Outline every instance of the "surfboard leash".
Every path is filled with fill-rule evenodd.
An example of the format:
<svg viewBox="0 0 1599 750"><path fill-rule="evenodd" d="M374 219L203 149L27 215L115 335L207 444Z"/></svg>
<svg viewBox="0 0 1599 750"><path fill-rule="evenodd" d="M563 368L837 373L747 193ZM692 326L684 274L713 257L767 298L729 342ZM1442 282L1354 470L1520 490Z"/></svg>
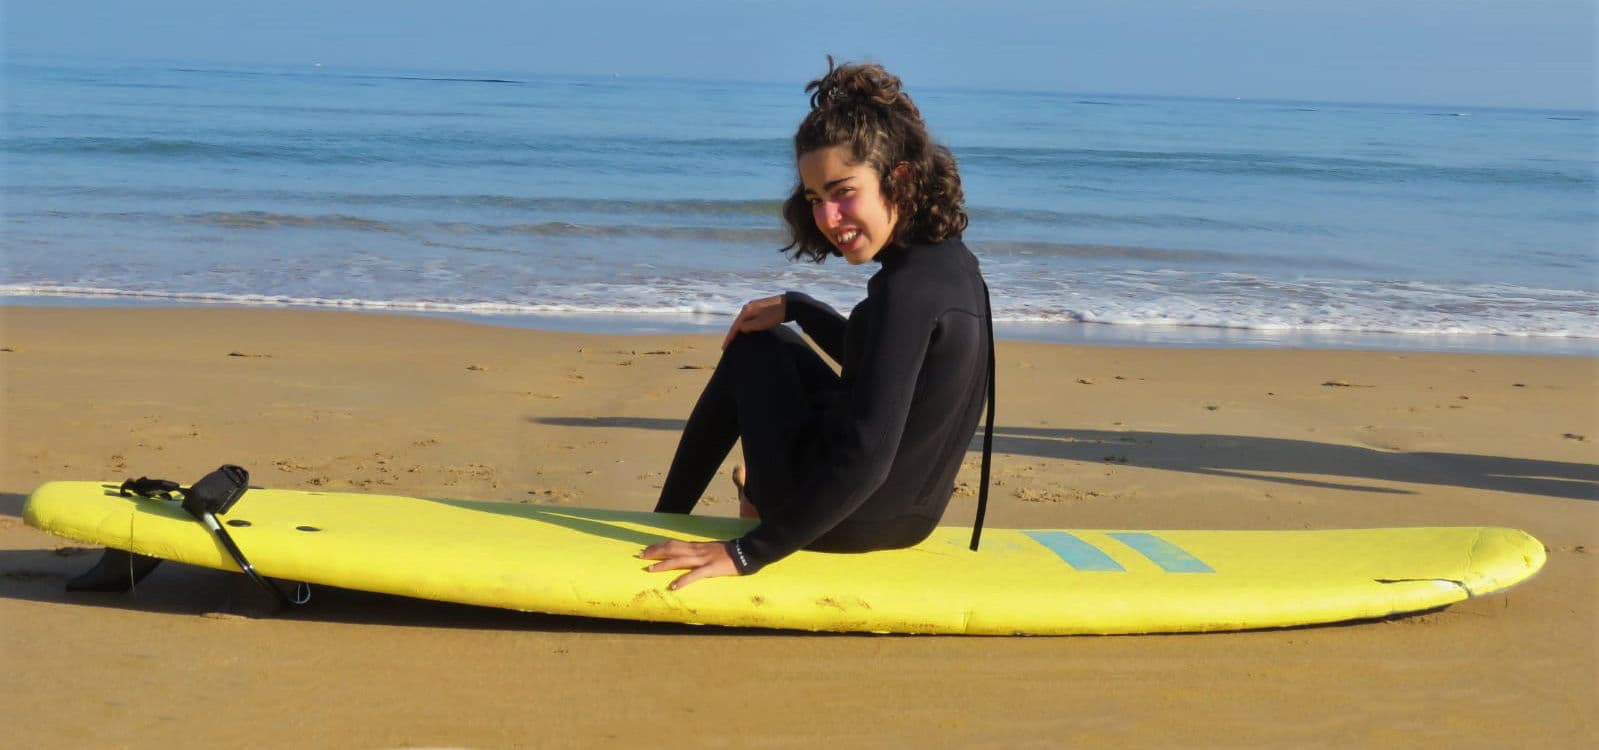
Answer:
<svg viewBox="0 0 1599 750"><path fill-rule="evenodd" d="M223 465L184 490L175 482L144 477L126 480L119 489L119 495L135 495L147 498L172 499L174 493L181 495L183 509L203 524L218 540L242 572L255 583L268 591L281 606L286 608L307 603L310 599L310 586L302 582L297 583L295 594L292 598L260 574L216 517L220 513L226 513L248 490L248 471L236 465Z"/></svg>
<svg viewBox="0 0 1599 750"><path fill-rule="evenodd" d="M970 545L972 551L978 551L988 498L992 457L993 430L996 411L996 354L992 311L989 291L985 281L983 282L988 340L988 388L986 422L984 431L983 452L978 503Z"/></svg>

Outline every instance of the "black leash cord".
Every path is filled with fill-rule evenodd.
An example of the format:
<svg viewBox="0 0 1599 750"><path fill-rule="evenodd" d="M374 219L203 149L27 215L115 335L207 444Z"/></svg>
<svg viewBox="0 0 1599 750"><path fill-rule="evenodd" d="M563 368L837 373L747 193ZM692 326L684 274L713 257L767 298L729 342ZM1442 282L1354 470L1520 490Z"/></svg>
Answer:
<svg viewBox="0 0 1599 750"><path fill-rule="evenodd" d="M984 432L983 453L978 504L970 545L972 551L978 551L985 516L989 490L994 422L996 411L996 356L991 305L988 288L984 282L984 289L988 336L988 390L986 424Z"/></svg>
<svg viewBox="0 0 1599 750"><path fill-rule="evenodd" d="M247 559L240 548L216 518L216 512L227 512L248 490L248 471L236 465L223 465L187 489L171 481L141 477L125 481L117 491L124 496L134 495L151 499L171 499L174 492L183 496L182 508L202 523L220 542L241 571L259 586L268 590L283 607L307 603L310 598L310 587L304 583L297 584L295 596L291 598L260 574Z"/></svg>
<svg viewBox="0 0 1599 750"><path fill-rule="evenodd" d="M237 565L252 581L271 592L283 606L288 607L295 603L276 586L272 584L257 572L254 567L245 557L243 553L211 512L204 512L199 515L202 523L216 535Z"/></svg>

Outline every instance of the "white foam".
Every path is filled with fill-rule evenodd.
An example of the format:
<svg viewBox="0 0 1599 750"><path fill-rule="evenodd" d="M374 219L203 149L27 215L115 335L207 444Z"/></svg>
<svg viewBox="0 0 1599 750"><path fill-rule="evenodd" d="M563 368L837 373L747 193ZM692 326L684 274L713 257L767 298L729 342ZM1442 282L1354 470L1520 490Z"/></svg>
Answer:
<svg viewBox="0 0 1599 750"><path fill-rule="evenodd" d="M1470 335L1530 338L1599 340L1595 295L1586 291L1537 289L1507 285L1453 285L1325 279L1278 280L1241 274L1209 274L1164 270L1024 277L1002 271L989 273L996 322L1035 325L1094 324L1121 327L1187 328L1288 333L1375 333L1404 336ZM518 284L514 295L501 290L491 293L499 298L465 298L456 284L430 278L382 289L386 294L345 294L239 293L56 284L0 284L0 296L72 298L166 303L352 309L485 316L538 316L543 315L713 317L733 316L745 301L790 289L803 289L847 314L863 292L860 277L790 269L786 272L711 278L682 277L633 279L610 282Z"/></svg>
<svg viewBox="0 0 1599 750"><path fill-rule="evenodd" d="M601 315L610 314L628 315L651 314L708 315L729 314L700 305L588 305L573 303L457 302L425 300L386 300L292 296L288 295L145 291L104 288L45 285L0 285L0 297L55 297L108 300L123 299L151 302L230 305L257 307L306 307L505 316L563 314Z"/></svg>

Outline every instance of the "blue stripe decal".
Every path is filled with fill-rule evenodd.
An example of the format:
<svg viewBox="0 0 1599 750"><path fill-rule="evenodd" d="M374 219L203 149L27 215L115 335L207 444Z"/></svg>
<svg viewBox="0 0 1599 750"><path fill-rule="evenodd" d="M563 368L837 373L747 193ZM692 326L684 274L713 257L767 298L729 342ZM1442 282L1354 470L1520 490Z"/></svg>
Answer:
<svg viewBox="0 0 1599 750"><path fill-rule="evenodd" d="M1143 555L1167 572L1176 573L1215 573L1214 569L1178 546L1149 533L1129 533L1114 533L1108 534Z"/></svg>
<svg viewBox="0 0 1599 750"><path fill-rule="evenodd" d="M1026 535L1049 549L1074 569L1079 571L1102 572L1121 572L1125 570L1120 564L1096 547L1069 533L1058 531L1023 531Z"/></svg>

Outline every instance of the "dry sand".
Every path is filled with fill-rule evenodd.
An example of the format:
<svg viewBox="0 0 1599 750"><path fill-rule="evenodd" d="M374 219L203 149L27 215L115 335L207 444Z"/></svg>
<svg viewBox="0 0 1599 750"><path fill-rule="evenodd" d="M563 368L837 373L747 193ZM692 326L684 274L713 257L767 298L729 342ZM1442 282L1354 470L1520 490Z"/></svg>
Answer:
<svg viewBox="0 0 1599 750"><path fill-rule="evenodd" d="M291 311L0 307L5 445L0 455L0 714L10 747L618 747L667 742L715 747L1142 747L1590 747L1599 737L1594 716L1599 700L1599 566L1599 410L1595 359L1398 353L1077 347L1001 342L993 527L1273 528L1499 524L1527 529L1550 548L1546 570L1520 588L1422 616L1344 626L1195 636L1025 638L837 636L634 624L485 610L323 589L315 606L287 617L259 617L237 575L166 565L128 595L66 595L61 584L95 558L20 523L23 498L41 481L151 475L191 481L224 461L246 465L259 485L648 509L689 406L716 359L719 336L609 336L541 332L399 316ZM701 513L734 514L730 485L719 480ZM969 523L974 497L963 492L946 521Z"/></svg>

